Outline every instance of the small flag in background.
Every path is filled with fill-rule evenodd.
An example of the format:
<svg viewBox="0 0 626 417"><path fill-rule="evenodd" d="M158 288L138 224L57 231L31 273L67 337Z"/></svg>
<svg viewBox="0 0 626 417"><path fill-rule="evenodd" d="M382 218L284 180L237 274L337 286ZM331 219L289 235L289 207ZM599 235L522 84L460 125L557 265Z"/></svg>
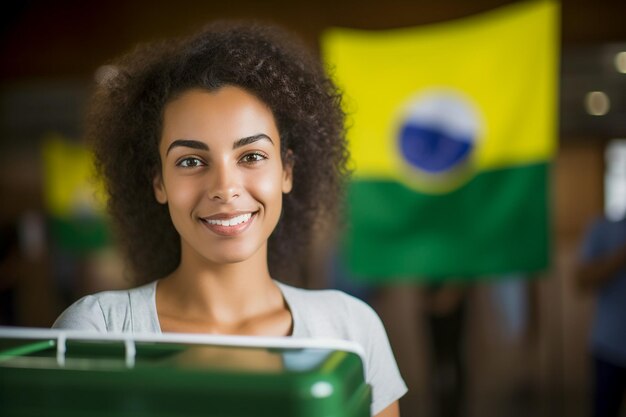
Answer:
<svg viewBox="0 0 626 417"><path fill-rule="evenodd" d="M420 280L459 279L544 269L549 261L548 183L550 162L556 150L558 31L558 4L552 1L530 1L511 5L470 18L422 27L372 32L339 28L329 30L322 38L322 54L338 85L345 93L349 124L348 138L355 171L348 193L348 228L341 253L352 273L368 282L388 282L393 278Z"/></svg>
<svg viewBox="0 0 626 417"><path fill-rule="evenodd" d="M56 134L48 134L42 142L42 156L44 172L44 200L49 222L50 234L55 245L62 249L79 255L107 247L111 243L110 233L105 212L106 199L102 182L96 179L92 153L85 147Z"/></svg>

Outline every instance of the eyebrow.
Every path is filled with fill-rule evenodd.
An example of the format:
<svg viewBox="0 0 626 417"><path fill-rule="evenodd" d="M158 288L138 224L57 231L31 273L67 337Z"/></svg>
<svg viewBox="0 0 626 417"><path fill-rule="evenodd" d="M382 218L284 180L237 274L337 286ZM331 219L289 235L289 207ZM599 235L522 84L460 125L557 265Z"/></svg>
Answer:
<svg viewBox="0 0 626 417"><path fill-rule="evenodd" d="M178 139L171 143L167 150L166 155L174 148L179 147L185 147L195 149L208 151L209 149L208 145L201 141L188 139ZM274 143L268 135L264 134L259 134L247 137L236 140L233 144L233 150L264 139L267 140L273 144Z"/></svg>
<svg viewBox="0 0 626 417"><path fill-rule="evenodd" d="M263 139L267 140L273 144L274 143L270 137L268 135L264 134L259 134L251 136L242 138L238 140L233 143L233 149L236 149L247 145Z"/></svg>
<svg viewBox="0 0 626 417"><path fill-rule="evenodd" d="M166 155L173 149L177 147L185 147L202 150L208 150L208 146L203 142L195 140L183 139L178 139L171 143L167 150Z"/></svg>

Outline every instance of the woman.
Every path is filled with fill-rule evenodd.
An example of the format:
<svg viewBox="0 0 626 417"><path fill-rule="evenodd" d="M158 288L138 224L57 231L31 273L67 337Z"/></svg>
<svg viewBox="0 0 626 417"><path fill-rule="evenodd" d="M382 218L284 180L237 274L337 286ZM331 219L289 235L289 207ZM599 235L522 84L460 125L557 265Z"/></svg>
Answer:
<svg viewBox="0 0 626 417"><path fill-rule="evenodd" d="M273 280L290 276L321 220L334 217L345 179L347 155L339 93L316 61L276 29L251 25L214 24L192 37L139 48L116 64L117 73L97 91L88 124L98 166L108 190L110 211L131 271L139 286L131 290L104 292L83 298L67 309L54 324L56 328L87 329L105 332L174 332L328 338L337 338L361 343L367 355L366 380L373 388L372 414L379 416L399 416L397 400L406 392L382 324L372 309L360 301L338 291L306 291Z"/></svg>

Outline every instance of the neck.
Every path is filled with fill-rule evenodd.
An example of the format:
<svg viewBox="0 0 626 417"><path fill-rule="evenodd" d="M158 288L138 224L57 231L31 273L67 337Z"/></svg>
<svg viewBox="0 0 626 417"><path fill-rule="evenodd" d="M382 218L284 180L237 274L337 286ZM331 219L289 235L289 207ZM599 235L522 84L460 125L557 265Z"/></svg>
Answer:
<svg viewBox="0 0 626 417"><path fill-rule="evenodd" d="M212 264L183 250L180 265L173 273L159 282L157 294L157 303L163 307L162 312L169 315L178 315L221 324L238 323L283 304L282 295L271 279L267 264L267 252L264 248L252 257L242 262L222 264Z"/></svg>

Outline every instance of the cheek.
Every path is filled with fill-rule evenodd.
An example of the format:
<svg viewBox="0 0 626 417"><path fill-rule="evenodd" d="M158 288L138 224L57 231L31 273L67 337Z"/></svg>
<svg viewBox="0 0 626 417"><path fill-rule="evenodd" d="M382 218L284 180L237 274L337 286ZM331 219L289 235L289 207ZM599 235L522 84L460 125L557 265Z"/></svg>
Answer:
<svg viewBox="0 0 626 417"><path fill-rule="evenodd" d="M198 198L201 188L198 188L198 185L193 183L193 181L176 181L176 184L166 184L168 192L168 202L171 211L174 210L181 210L193 208Z"/></svg>
<svg viewBox="0 0 626 417"><path fill-rule="evenodd" d="M253 186L258 198L269 204L278 205L277 209L280 210L280 205L282 201L282 178L279 171L275 171L257 175L253 178ZM274 209L274 207L268 207L265 209Z"/></svg>

